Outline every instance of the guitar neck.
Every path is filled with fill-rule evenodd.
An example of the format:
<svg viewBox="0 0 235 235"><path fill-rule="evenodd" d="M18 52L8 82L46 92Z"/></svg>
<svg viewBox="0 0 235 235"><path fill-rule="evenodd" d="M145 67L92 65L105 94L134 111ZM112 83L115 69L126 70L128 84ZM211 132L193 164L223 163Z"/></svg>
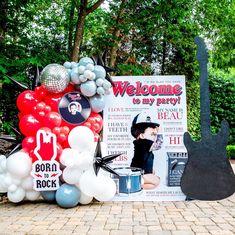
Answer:
<svg viewBox="0 0 235 235"><path fill-rule="evenodd" d="M204 60L204 63L200 63L200 109L201 127L201 132L202 138L210 133L210 101L209 92L208 75L207 64Z"/></svg>

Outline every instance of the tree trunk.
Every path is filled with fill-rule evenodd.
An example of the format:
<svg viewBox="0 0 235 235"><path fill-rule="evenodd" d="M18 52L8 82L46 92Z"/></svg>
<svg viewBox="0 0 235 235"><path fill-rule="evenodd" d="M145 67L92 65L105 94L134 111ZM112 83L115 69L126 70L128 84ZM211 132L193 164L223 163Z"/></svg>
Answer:
<svg viewBox="0 0 235 235"><path fill-rule="evenodd" d="M116 26L113 31L113 33L115 40L117 40L114 45L111 49L110 56L110 67L113 68L115 67L116 63L117 56L117 52L120 46L120 42L121 40L120 35L121 33L120 26L119 26L121 22L123 14L124 14L125 10L124 3L125 5L126 0L122 0L122 2L121 2L118 14L116 21Z"/></svg>
<svg viewBox="0 0 235 235"><path fill-rule="evenodd" d="M164 36L163 41L163 50L162 55L161 70L161 75L164 75L165 73L165 68L166 54L166 41Z"/></svg>
<svg viewBox="0 0 235 235"><path fill-rule="evenodd" d="M113 68L116 66L117 52L120 46L120 40L119 42L115 42L117 43L111 48L110 57L110 67ZM115 37L115 38L119 38L120 34L120 29L117 29L117 27L114 33Z"/></svg>
<svg viewBox="0 0 235 235"><path fill-rule="evenodd" d="M72 0L70 8L69 17L69 21L68 30L69 28L68 37L68 54L70 54L72 50L73 38L73 22L74 16L75 4L74 0Z"/></svg>
<svg viewBox="0 0 235 235"><path fill-rule="evenodd" d="M73 61L77 62L78 61L79 53L80 55L80 50L83 38L84 29L85 21L86 14L83 12L84 13L80 15L78 19L76 30L74 43L71 57L71 61Z"/></svg>
<svg viewBox="0 0 235 235"><path fill-rule="evenodd" d="M85 22L86 16L96 10L104 1L105 0L97 0L92 6L88 7L88 0L80 0L79 12L78 17L75 35L74 39L74 43L71 55L71 61L73 61L77 62L79 57L80 52L83 38Z"/></svg>
<svg viewBox="0 0 235 235"><path fill-rule="evenodd" d="M7 12L8 6L7 1L2 0L0 3L0 44L3 43L4 39L5 39L5 35L7 28Z"/></svg>

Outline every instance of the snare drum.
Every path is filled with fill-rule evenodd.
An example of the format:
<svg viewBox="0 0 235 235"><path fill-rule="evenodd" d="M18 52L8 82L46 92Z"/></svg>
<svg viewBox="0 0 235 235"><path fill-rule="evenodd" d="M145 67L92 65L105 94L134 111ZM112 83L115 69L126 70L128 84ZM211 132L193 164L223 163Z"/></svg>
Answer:
<svg viewBox="0 0 235 235"><path fill-rule="evenodd" d="M141 168L129 167L125 167L121 168L114 168L115 172L116 172L120 175L119 176L115 175L113 175L113 179L116 181L118 190L117 190L119 194L123 194L122 193L126 194L130 194L139 192L142 190L141 183L141 179L143 172Z"/></svg>

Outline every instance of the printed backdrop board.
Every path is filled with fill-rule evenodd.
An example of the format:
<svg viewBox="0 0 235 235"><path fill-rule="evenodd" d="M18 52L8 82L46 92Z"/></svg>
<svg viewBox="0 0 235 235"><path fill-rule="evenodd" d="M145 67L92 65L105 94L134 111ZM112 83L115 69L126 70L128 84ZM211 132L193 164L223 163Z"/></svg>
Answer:
<svg viewBox="0 0 235 235"><path fill-rule="evenodd" d="M185 85L185 76L117 76L112 78L115 84L113 88L113 92L106 97L105 104L105 108L103 112L104 125L103 130L103 141L107 146L107 154L123 153L110 165L119 172L120 176L113 178L117 184L117 193L114 200L125 201L166 201L185 200L185 196L180 189L180 178L185 164L187 160L187 153L183 143L183 135L187 130L186 92ZM160 147L153 151L154 155L154 164L153 166L155 174L160 177L160 182L159 186L153 189L142 189L139 183L144 183L140 172L129 169L134 153L134 147L133 142L135 139L131 134L131 126L134 118L138 113L146 112L160 124L158 136L162 142Z"/></svg>

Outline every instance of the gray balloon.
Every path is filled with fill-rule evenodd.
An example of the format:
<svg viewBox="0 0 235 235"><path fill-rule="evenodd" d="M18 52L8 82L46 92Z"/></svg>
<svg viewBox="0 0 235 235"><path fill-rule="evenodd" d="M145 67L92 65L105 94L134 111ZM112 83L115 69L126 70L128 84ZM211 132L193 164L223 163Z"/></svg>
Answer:
<svg viewBox="0 0 235 235"><path fill-rule="evenodd" d="M95 73L97 79L98 78L103 78L104 79L106 75L106 71L105 70L102 66L98 65L95 65L94 68L93 72Z"/></svg>
<svg viewBox="0 0 235 235"><path fill-rule="evenodd" d="M91 111L92 110L94 112L98 113L102 111L104 109L105 105L105 101L103 96L99 95L96 95L90 98Z"/></svg>
<svg viewBox="0 0 235 235"><path fill-rule="evenodd" d="M73 82L75 84L80 84L81 83L79 79L79 75L77 69L78 68L75 68L71 70L70 76L71 78L71 82Z"/></svg>
<svg viewBox="0 0 235 235"><path fill-rule="evenodd" d="M40 77L40 81L43 87L48 91L52 93L59 93L65 90L68 85L70 81L70 77L68 72L66 68L64 66L57 64L48 64L43 70Z"/></svg>
<svg viewBox="0 0 235 235"><path fill-rule="evenodd" d="M96 91L97 87L95 82L93 81L87 81L83 83L82 83L80 87L81 91L81 92L84 96L91 97L95 95L96 93Z"/></svg>

